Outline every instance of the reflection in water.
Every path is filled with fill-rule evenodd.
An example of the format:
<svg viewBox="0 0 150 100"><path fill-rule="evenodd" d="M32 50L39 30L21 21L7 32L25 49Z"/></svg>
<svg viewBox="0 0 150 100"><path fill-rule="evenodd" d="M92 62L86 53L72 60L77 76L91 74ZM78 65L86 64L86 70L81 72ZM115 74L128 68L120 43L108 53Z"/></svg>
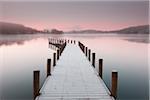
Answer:
<svg viewBox="0 0 150 100"><path fill-rule="evenodd" d="M129 35L125 36L127 35L122 35L120 36L124 36L124 40L127 40L131 42L144 43L150 43L149 39L149 35L147 34L139 34L135 35L131 34Z"/></svg>
<svg viewBox="0 0 150 100"><path fill-rule="evenodd" d="M142 39L137 39L139 40L135 39L124 39L132 42L145 43L150 43L149 39L144 40Z"/></svg>
<svg viewBox="0 0 150 100"><path fill-rule="evenodd" d="M96 54L97 59L99 58L103 58L104 60L104 79L108 86L109 87L110 87L111 79L110 80L111 72L114 69L118 70L119 74L119 88L118 92L119 96L119 99L130 100L130 99L133 100L133 99L138 100L136 99L143 100L148 100L148 44L130 42L119 39L118 37L114 38L109 38L105 37L105 38L98 39L100 38L90 39L87 40L89 41L84 41L83 39L84 44L88 45L88 47L93 49ZM98 63L97 61L97 63L96 65L98 65ZM98 68L98 66L97 66L97 70Z"/></svg>
<svg viewBox="0 0 150 100"><path fill-rule="evenodd" d="M11 45L15 43L19 45L23 45L24 41L22 40L10 41L6 41L8 40L4 41L0 41L0 46L3 45Z"/></svg>
<svg viewBox="0 0 150 100"><path fill-rule="evenodd" d="M109 35L101 34L102 35L94 34L95 35L85 34L84 35L78 34L79 35L74 34L68 35L69 34L61 35L43 35L37 34L39 35L18 35L14 36L8 35L10 36L0 36L0 41L20 41L24 42L20 45L16 44L18 42L14 42L14 44L8 45L0 45L0 79L1 77L0 84L0 92L2 100L32 100L32 82L33 70L39 69L41 73L41 86L46 76L46 64L47 58L52 58L54 50L49 48L48 41L47 37L56 38L62 38L79 40L87 46L93 51L91 52L96 52L96 59L100 58L104 58L104 80L109 88L110 87L111 73L112 69L118 70L119 74L119 81L118 96L119 100L148 100L148 45L150 44L144 43L138 43L126 41L125 39L136 39L136 36L132 35L125 35L107 34ZM147 36L137 36L137 41L140 37L140 39L147 39ZM98 62L96 62L96 67L98 71Z"/></svg>
<svg viewBox="0 0 150 100"><path fill-rule="evenodd" d="M23 45L25 41L27 41L38 38L40 36L38 35L0 35L0 46L5 45L11 45L15 44L19 45Z"/></svg>
<svg viewBox="0 0 150 100"><path fill-rule="evenodd" d="M105 36L110 37L116 37L116 36L128 41L142 43L150 43L149 39L149 35L147 34L136 34L138 35L134 34L127 34L129 35L125 34L120 34L122 35L116 34L65 34L60 36L65 36L78 37L78 36L82 37L87 38L91 37L96 38L96 36L105 37ZM0 35L0 46L5 45L11 45L15 44L19 45L23 45L25 41L29 41L30 40L42 37L46 37L50 35L47 34L36 34L34 35ZM53 37L59 37L59 35L51 35Z"/></svg>

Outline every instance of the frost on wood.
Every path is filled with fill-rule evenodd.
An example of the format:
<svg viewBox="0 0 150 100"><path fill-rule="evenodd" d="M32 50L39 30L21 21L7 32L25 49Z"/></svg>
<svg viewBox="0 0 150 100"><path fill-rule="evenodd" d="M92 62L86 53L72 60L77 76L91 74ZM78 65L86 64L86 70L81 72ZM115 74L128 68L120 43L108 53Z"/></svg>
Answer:
<svg viewBox="0 0 150 100"><path fill-rule="evenodd" d="M109 92L104 83L98 76L94 70L91 64L77 45L69 44L67 44L67 45L56 65L53 72L52 71L52 76L49 76L46 80L41 90L40 91L41 95L40 96L35 99L37 100L113 100L113 97L111 97Z"/></svg>

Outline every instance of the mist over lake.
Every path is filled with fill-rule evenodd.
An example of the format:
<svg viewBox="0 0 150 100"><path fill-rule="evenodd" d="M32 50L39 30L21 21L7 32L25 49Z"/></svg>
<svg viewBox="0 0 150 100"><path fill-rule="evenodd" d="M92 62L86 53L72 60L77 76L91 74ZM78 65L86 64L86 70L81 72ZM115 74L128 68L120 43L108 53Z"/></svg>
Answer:
<svg viewBox="0 0 150 100"><path fill-rule="evenodd" d="M149 51L150 47L149 32L149 0L25 0L2 0L0 3L0 100L57 100L107 100L130 100L149 100L150 79L149 68ZM91 55L91 61L89 59Z"/></svg>
<svg viewBox="0 0 150 100"><path fill-rule="evenodd" d="M149 96L148 71L148 47L150 46L149 41L149 34L139 34L141 35L133 34L120 34L122 35L114 34L63 34L59 35L47 34L36 34L32 35L0 35L0 79L0 92L2 100L31 100L33 91L32 90L33 74L33 70L39 69L41 72L41 86L46 78L46 64L47 58L52 58L53 52L57 52L53 49L49 48L48 42L48 38L53 38L70 39L80 41L89 47L93 51L96 53L96 61L100 58L104 58L104 67L103 78L108 88L110 88L111 80L111 70L116 69L119 75L118 86L118 100L148 100ZM98 71L98 62L96 63L96 68Z"/></svg>

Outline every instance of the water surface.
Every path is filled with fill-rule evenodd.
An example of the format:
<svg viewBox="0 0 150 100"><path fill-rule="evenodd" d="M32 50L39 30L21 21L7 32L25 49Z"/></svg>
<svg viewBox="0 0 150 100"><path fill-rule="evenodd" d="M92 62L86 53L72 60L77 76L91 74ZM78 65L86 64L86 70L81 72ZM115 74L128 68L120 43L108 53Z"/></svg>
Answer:
<svg viewBox="0 0 150 100"><path fill-rule="evenodd" d="M46 76L46 62L47 58L52 58L52 55L55 50L49 48L48 43L48 38L51 37L58 38L73 39L79 41L83 43L94 52L96 53L96 61L100 58L104 58L104 65L103 78L109 89L111 86L111 73L113 69L117 70L119 75L118 94L118 100L149 100L148 95L149 97L148 70L148 49L149 43L148 35L138 35L132 34L128 35L124 34L123 35L111 34L72 34L56 35L38 34L35 35L0 35L0 92L2 100L32 100L32 82L33 70L40 70L41 74L41 86ZM97 65L98 67L98 62L96 62L96 66L96 70L98 70Z"/></svg>

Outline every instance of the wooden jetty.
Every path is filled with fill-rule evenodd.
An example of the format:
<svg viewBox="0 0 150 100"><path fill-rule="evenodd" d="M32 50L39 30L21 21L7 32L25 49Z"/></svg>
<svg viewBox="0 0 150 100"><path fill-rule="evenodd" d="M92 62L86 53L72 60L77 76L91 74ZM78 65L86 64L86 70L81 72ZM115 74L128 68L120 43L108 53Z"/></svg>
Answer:
<svg viewBox="0 0 150 100"><path fill-rule="evenodd" d="M115 100L115 99L117 95L117 78L118 76L117 71L113 71L112 74L112 84L111 91L108 89L102 79L102 75L103 59L99 59L99 71L98 73L95 69L95 53L91 53L91 50L86 47L80 42L77 43L74 41L72 39L70 43L65 43L70 41L69 40L65 40L60 44L63 46L58 45L58 43L56 43L58 48L59 48L56 55L56 52L53 59L54 63L54 64L51 63L51 59L47 59L47 77L41 89L39 85L40 79L39 80L40 75L40 71L34 71L34 78L33 82L34 89L33 87L34 96L34 100ZM52 67L55 67L53 71L52 72ZM49 43L52 44L54 43Z"/></svg>

